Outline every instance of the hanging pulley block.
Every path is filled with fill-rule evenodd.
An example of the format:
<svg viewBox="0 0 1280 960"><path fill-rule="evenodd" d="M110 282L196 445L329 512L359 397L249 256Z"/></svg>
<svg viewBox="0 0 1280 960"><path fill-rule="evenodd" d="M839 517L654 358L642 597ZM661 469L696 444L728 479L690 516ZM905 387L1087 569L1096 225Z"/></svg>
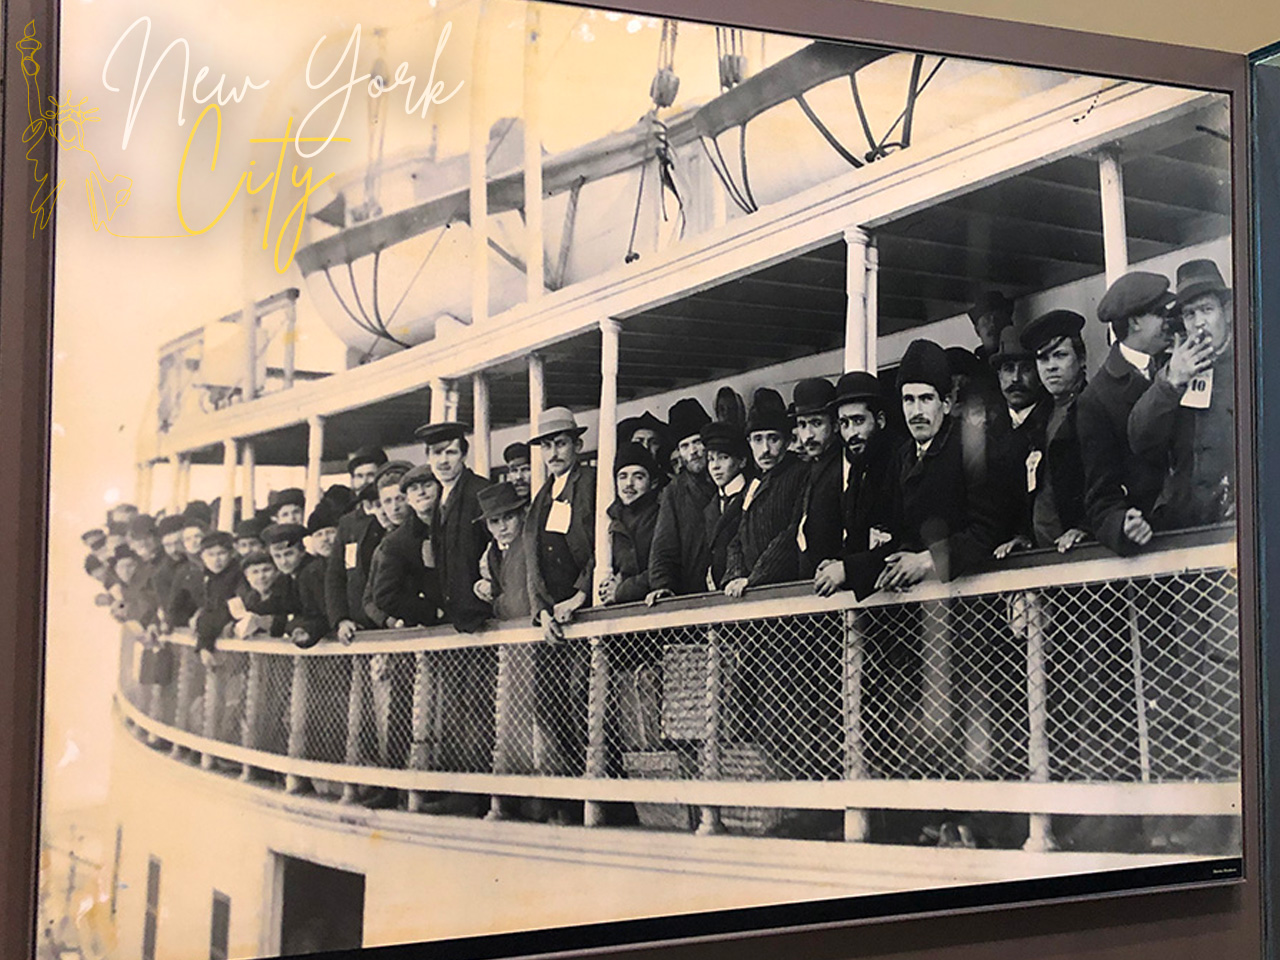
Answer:
<svg viewBox="0 0 1280 960"><path fill-rule="evenodd" d="M735 53L726 53L719 58L719 76L721 89L730 89L745 81L747 74L747 60L744 55Z"/></svg>
<svg viewBox="0 0 1280 960"><path fill-rule="evenodd" d="M674 70L669 67L663 67L657 71L651 84L650 96L656 107L661 108L669 107L674 103L678 93L680 81Z"/></svg>

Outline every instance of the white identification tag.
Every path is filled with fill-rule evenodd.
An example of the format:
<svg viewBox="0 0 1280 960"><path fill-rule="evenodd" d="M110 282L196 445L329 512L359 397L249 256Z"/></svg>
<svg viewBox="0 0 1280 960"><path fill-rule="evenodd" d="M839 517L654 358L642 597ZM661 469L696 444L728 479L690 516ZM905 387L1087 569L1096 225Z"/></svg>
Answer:
<svg viewBox="0 0 1280 960"><path fill-rule="evenodd" d="M1042 460L1043 454L1039 449L1030 451L1026 460L1026 489L1028 493L1033 493L1037 488L1037 474L1038 466Z"/></svg>
<svg viewBox="0 0 1280 960"><path fill-rule="evenodd" d="M801 521L797 529L796 542L799 549L803 554L807 549L807 539L804 532L804 527L807 520L807 514Z"/></svg>
<svg viewBox="0 0 1280 960"><path fill-rule="evenodd" d="M748 510L760 486L761 482L759 478L754 478L748 487L743 499L742 508L744 512Z"/></svg>
<svg viewBox="0 0 1280 960"><path fill-rule="evenodd" d="M1213 370L1210 369L1201 374L1194 376L1188 385L1181 399L1181 406L1194 409L1206 409L1210 408L1213 379Z"/></svg>
<svg viewBox="0 0 1280 960"><path fill-rule="evenodd" d="M228 609L232 617L237 620L242 619L247 616L248 612L242 599L237 596L233 596L227 602Z"/></svg>
<svg viewBox="0 0 1280 960"><path fill-rule="evenodd" d="M421 555L425 567L433 569L436 565L434 559L434 553L432 543L430 539L425 539L422 544Z"/></svg>
<svg viewBox="0 0 1280 960"><path fill-rule="evenodd" d="M358 543L347 543L344 548L344 560L345 566L348 570L356 568L358 561Z"/></svg>
<svg viewBox="0 0 1280 960"><path fill-rule="evenodd" d="M544 529L548 533L567 534L572 518L572 507L567 501L553 500L551 506Z"/></svg>
<svg viewBox="0 0 1280 960"><path fill-rule="evenodd" d="M881 545L888 543L892 540L891 534L885 531L872 527L869 532L869 543L870 549L874 549Z"/></svg>

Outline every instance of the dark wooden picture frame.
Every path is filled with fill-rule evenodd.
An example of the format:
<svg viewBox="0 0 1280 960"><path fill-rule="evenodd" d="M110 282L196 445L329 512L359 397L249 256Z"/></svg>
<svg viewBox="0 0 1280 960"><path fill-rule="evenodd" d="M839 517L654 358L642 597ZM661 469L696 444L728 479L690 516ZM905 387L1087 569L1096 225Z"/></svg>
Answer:
<svg viewBox="0 0 1280 960"><path fill-rule="evenodd" d="M1254 376L1262 323L1246 319L1236 340L1240 634L1241 642L1244 845L1244 882L1193 889L1177 886L1184 876L1146 873L1138 890L1127 890L1125 876L1050 882L884 906L851 934L858 913L811 904L486 938L420 948L434 956L499 956L615 950L665 942L672 957L739 956L742 951L815 957L928 956L959 959L1065 954L1086 957L1162 958L1183 950L1228 957L1255 955L1262 945L1260 670L1259 479L1271 473L1255 442L1259 399ZM32 152L23 137L28 105L13 45L31 20L42 43L50 76L57 76L58 5L47 0L12 0L5 9L2 162L0 173L0 445L0 634L9 638L0 668L0 703L6 704L6 732L0 748L0 808L6 812L0 847L0 942L17 957L35 949L35 881L39 801L52 316L53 228L32 233L33 162L48 170L54 161L48 138ZM1221 91L1232 96L1233 286L1238 318L1252 318L1252 256L1245 225L1250 222L1248 62L1244 57L846 0L842 3L799 0L783 7L757 0L727 6L720 0L695 0L685 3L630 0L596 7L882 45ZM368 956L415 955L416 947L369 950ZM988 908L1018 900L1017 914L996 915ZM1119 903L1098 893L1140 892ZM745 932L761 939L735 943L725 939ZM881 918L910 912L909 921L890 923Z"/></svg>

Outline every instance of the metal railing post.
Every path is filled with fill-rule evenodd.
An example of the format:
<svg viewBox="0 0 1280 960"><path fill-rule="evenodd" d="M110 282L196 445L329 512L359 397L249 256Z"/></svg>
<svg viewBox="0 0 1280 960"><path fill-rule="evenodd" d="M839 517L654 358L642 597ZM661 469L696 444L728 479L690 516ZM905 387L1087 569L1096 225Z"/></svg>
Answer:
<svg viewBox="0 0 1280 960"><path fill-rule="evenodd" d="M1141 780L1144 784L1150 781L1151 775L1150 734L1148 720L1143 665L1142 640L1138 620L1135 591L1131 580L1125 583L1125 595L1130 641L1131 665L1133 676Z"/></svg>
<svg viewBox="0 0 1280 960"><path fill-rule="evenodd" d="M862 612L851 608L843 613L844 636L842 680L842 694L845 740L844 775L847 781L865 780L868 774L862 718L862 682L865 652ZM844 812L844 839L848 842L866 841L869 833L868 815L865 809L847 807Z"/></svg>
<svg viewBox="0 0 1280 960"><path fill-rule="evenodd" d="M609 681L608 653L603 639L594 636L590 641L590 657L587 714L587 747L585 761L585 777L598 779L603 778L607 775L606 761L605 718ZM587 800L584 805L584 825L590 827L602 826L604 822L603 807L599 801Z"/></svg>
<svg viewBox="0 0 1280 960"><path fill-rule="evenodd" d="M250 749L257 749L259 745L259 735L262 719L262 707L264 695L264 672L267 666L263 655L250 653L245 693L245 706L240 735L241 745ZM240 779L246 782L254 778L255 768L247 763L242 765Z"/></svg>
<svg viewBox="0 0 1280 960"><path fill-rule="evenodd" d="M353 766L361 765L365 759L363 755L361 737L363 705L368 695L369 683L369 663L367 657L351 657L351 670L347 706L347 726L344 757L346 765ZM358 784L349 782L343 784L341 802L351 804L357 800Z"/></svg>
<svg viewBox="0 0 1280 960"><path fill-rule="evenodd" d="M205 669L204 712L202 733L206 739L214 740L218 739L218 729L223 710L224 690L222 670L217 667L210 667ZM213 768L215 757L211 752L201 752L201 769L209 770Z"/></svg>
<svg viewBox="0 0 1280 960"><path fill-rule="evenodd" d="M197 658L193 650L184 646L177 646L179 658L174 723L177 728L185 730L188 728L190 710L195 698L196 672ZM174 743L169 753L175 758L182 756L183 748Z"/></svg>
<svg viewBox="0 0 1280 960"><path fill-rule="evenodd" d="M706 781L715 781L721 779L721 706L723 686L722 673L722 653L719 632L714 626L707 629L707 640L704 685L705 694L704 737L699 766L699 779ZM724 832L720 808L712 805L702 805L699 809L699 822L696 832L700 835L710 835Z"/></svg>
<svg viewBox="0 0 1280 960"><path fill-rule="evenodd" d="M289 715L289 729L287 745L287 756L292 759L303 758L306 752L306 721L309 704L309 658L302 655L295 655L293 662ZM286 774L286 792L293 794L301 792L305 778L292 774Z"/></svg>
<svg viewBox="0 0 1280 960"><path fill-rule="evenodd" d="M409 769L420 770L430 769L433 750L431 739L432 719L435 683L430 666L428 653L419 651L415 656L415 666L412 696L411 729L411 743L408 762ZM425 802L423 791L411 790L408 797L408 808L412 813L421 811Z"/></svg>
<svg viewBox="0 0 1280 960"><path fill-rule="evenodd" d="M492 762L492 772L500 774L510 772L508 750L513 720L510 702L510 687L511 655L509 646L504 644L499 647L494 703L494 740ZM490 799L490 807L485 819L494 820L505 818L500 795L493 795Z"/></svg>
<svg viewBox="0 0 1280 960"><path fill-rule="evenodd" d="M1028 778L1030 782L1048 783L1050 775L1050 749L1047 726L1048 707L1045 640L1046 622L1041 595L1034 591L1027 591L1021 595L1027 645L1026 660L1026 674L1028 709ZM1057 849L1052 832L1050 815L1042 813L1030 813L1028 825L1028 835L1023 850L1044 852Z"/></svg>

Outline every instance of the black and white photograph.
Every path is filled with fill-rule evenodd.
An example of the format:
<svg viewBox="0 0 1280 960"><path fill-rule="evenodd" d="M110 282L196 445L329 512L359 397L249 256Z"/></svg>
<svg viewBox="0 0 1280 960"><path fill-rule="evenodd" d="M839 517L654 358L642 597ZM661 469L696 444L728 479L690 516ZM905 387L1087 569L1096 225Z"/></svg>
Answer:
<svg viewBox="0 0 1280 960"><path fill-rule="evenodd" d="M712 917L718 933L806 923L1241 876L1241 685L1237 537L1237 345L1253 335L1233 296L1232 103L1222 92L548 2L476 0L64 2L56 87L35 32L8 41L26 82L32 140L55 138L58 162L32 209L32 236L56 230L38 947L41 960L251 958L537 933L541 950L660 938L626 922Z"/></svg>

